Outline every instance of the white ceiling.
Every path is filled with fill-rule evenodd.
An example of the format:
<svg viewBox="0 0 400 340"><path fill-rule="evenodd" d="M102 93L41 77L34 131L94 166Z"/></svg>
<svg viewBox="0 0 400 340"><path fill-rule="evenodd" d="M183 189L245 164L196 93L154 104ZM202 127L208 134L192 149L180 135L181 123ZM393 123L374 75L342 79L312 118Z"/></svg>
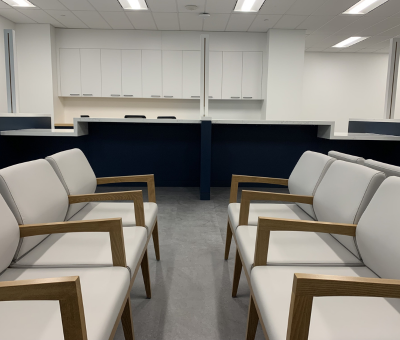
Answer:
<svg viewBox="0 0 400 340"><path fill-rule="evenodd" d="M146 0L150 11L124 11L117 0L31 0L37 7L33 9L15 9L0 0L0 15L16 23L45 23L62 28L123 29L156 30L226 31L266 32L269 28L290 29L307 29L306 50L311 51L342 52L360 52L387 53L389 48L389 39L400 35L400 0L391 0L366 15L360 16L341 15L341 13L355 4L359 0L266 0L263 6L258 13L233 13L236 0ZM332 49L331 46L351 36L368 36L371 37L349 48L343 49ZM197 5L198 9L194 11L187 11L185 5ZM206 12L212 15L203 19L197 15L202 12Z"/></svg>

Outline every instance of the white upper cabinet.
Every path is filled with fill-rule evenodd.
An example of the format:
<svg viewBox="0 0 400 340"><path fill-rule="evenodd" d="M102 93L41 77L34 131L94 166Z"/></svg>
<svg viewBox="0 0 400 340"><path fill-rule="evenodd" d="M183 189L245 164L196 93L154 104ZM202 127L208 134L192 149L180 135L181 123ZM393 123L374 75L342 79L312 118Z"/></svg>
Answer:
<svg viewBox="0 0 400 340"><path fill-rule="evenodd" d="M122 97L142 97L142 50L122 50Z"/></svg>
<svg viewBox="0 0 400 340"><path fill-rule="evenodd" d="M60 92L61 96L81 96L81 80L80 78L81 74L80 49L60 49L59 53L60 55Z"/></svg>
<svg viewBox="0 0 400 340"><path fill-rule="evenodd" d="M209 52L209 98L214 99L222 99L222 79L223 59L222 52Z"/></svg>
<svg viewBox="0 0 400 340"><path fill-rule="evenodd" d="M162 97L162 54L161 50L142 50L142 82L143 98L157 98Z"/></svg>
<svg viewBox="0 0 400 340"><path fill-rule="evenodd" d="M100 49L80 49L81 61L81 77L82 95L88 97L101 97L102 93L101 89L102 85L101 78L101 62Z"/></svg>
<svg viewBox="0 0 400 340"><path fill-rule="evenodd" d="M262 77L263 67L262 52L243 52L243 65L242 88L242 99L262 99Z"/></svg>
<svg viewBox="0 0 400 340"><path fill-rule="evenodd" d="M162 55L163 81L163 94L164 98L182 98L182 51L163 51Z"/></svg>
<svg viewBox="0 0 400 340"><path fill-rule="evenodd" d="M242 74L243 52L223 52L223 72L222 95L222 99L238 99L242 98Z"/></svg>
<svg viewBox="0 0 400 340"><path fill-rule="evenodd" d="M121 78L122 74L121 59L121 50L117 50L101 49L101 64L102 86L102 97L121 97Z"/></svg>
<svg viewBox="0 0 400 340"><path fill-rule="evenodd" d="M183 98L200 98L200 66L201 60L199 51L183 51Z"/></svg>

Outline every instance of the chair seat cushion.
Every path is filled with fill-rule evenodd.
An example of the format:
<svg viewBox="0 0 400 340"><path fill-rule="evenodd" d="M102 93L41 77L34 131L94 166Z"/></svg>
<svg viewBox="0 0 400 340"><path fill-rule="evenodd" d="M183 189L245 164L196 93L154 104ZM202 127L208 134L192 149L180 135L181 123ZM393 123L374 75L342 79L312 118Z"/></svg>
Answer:
<svg viewBox="0 0 400 340"><path fill-rule="evenodd" d="M89 220L111 218L122 218L122 223L124 227L136 226L136 223L133 203L117 202L104 202L99 203L90 203L87 205L70 219L70 221ZM158 207L156 203L148 202L144 202L145 224L149 231L150 231L154 224L157 217Z"/></svg>
<svg viewBox="0 0 400 340"><path fill-rule="evenodd" d="M339 340L350 339L355 340L400 339L400 301L396 299L389 299L365 297L323 297L321 298L314 298L311 317L309 340ZM251 275L251 280L254 294L265 326L270 340L285 340L287 329L294 273L301 273L358 277L367 277L376 278L375 274L365 267L284 267L265 266L253 268Z"/></svg>
<svg viewBox="0 0 400 340"><path fill-rule="evenodd" d="M67 233L65 234L54 234L49 237L21 259L12 265L13 268L50 267L82 267L105 266L112 266L112 259L109 233ZM138 263L147 241L147 232L145 227L127 227L123 228L127 265L133 274Z"/></svg>
<svg viewBox="0 0 400 340"><path fill-rule="evenodd" d="M80 280L88 339L93 340L108 340L110 336L116 320L129 288L130 281L128 269L119 267L110 268L86 268L44 269L7 269L0 277L0 281L8 281L75 276L79 276ZM10 302L0 302L0 339L15 340L29 340L33 339L48 340L64 340L59 304L59 301L12 301Z"/></svg>
<svg viewBox="0 0 400 340"><path fill-rule="evenodd" d="M258 217L284 218L285 219L308 220L313 220L313 218L303 211L300 207L295 204L256 203L252 203L250 206L248 225L258 225ZM240 203L231 203L228 207L228 214L231 225L234 230L239 226Z"/></svg>
<svg viewBox="0 0 400 340"><path fill-rule="evenodd" d="M329 234L308 232L271 231L268 252L268 264L273 265L316 265L320 264L329 265L337 265L341 266L348 265L362 265L361 261L357 258ZM238 226L236 233L236 237L245 268L250 273L254 261L255 246L257 230L257 226Z"/></svg>

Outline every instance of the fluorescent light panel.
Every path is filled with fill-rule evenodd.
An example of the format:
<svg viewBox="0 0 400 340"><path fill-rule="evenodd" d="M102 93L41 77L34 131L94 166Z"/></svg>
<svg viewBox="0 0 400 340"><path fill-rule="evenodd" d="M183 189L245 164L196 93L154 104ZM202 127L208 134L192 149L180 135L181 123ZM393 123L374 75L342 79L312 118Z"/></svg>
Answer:
<svg viewBox="0 0 400 340"><path fill-rule="evenodd" d="M364 40L370 38L368 37L351 37L333 46L335 48L346 48L358 43Z"/></svg>
<svg viewBox="0 0 400 340"><path fill-rule="evenodd" d="M245 12L258 12L265 1L266 0L238 0L235 7L234 11Z"/></svg>
<svg viewBox="0 0 400 340"><path fill-rule="evenodd" d="M351 14L355 15L360 14L366 14L374 9L387 2L389 0L361 0L353 6L343 13L344 14Z"/></svg>
<svg viewBox="0 0 400 340"><path fill-rule="evenodd" d="M145 0L118 0L123 8L127 10L148 10L148 7Z"/></svg>
<svg viewBox="0 0 400 340"><path fill-rule="evenodd" d="M13 7L37 7L31 3L27 0L1 0L4 2Z"/></svg>

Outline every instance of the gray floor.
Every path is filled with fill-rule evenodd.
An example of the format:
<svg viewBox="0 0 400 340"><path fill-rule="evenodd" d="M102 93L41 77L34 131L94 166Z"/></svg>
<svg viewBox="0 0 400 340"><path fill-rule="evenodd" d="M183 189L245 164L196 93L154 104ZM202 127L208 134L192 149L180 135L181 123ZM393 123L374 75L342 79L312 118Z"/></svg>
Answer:
<svg viewBox="0 0 400 340"><path fill-rule="evenodd" d="M136 340L155 339L173 340L188 339L194 340L215 339L233 339L244 340L245 336L249 295L249 290L244 273L242 275L237 298L232 298L231 293L235 248L233 241L228 262L223 260L227 220L227 208L229 200L229 188L213 188L211 201L199 201L199 188L157 188L157 195L161 262L156 262L152 240L149 244L149 256L152 291L152 299L146 299L141 271L137 276L130 295L133 309L133 319ZM114 339L124 340L121 324ZM255 339L264 339L260 325ZM118 191L124 189L119 186Z"/></svg>

